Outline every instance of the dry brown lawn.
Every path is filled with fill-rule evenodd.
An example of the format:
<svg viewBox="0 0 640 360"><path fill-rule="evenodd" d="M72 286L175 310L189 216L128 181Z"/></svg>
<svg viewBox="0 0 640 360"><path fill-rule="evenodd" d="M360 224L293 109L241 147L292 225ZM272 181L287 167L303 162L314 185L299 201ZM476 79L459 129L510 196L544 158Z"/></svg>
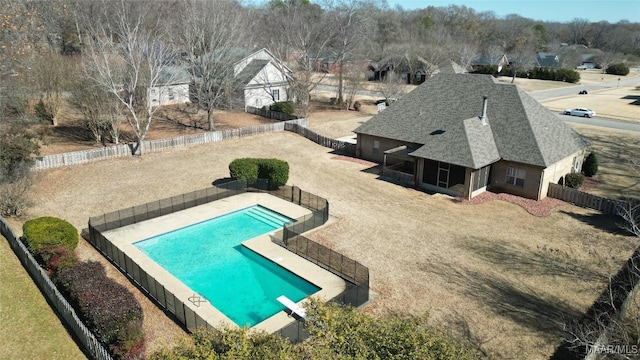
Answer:
<svg viewBox="0 0 640 360"><path fill-rule="evenodd" d="M472 205L460 203L445 195L433 195L380 180L376 168L337 156L330 151L292 133L281 132L129 158L106 160L88 164L39 172L31 195L34 205L22 219L9 219L18 233L26 219L46 215L64 218L80 229L85 228L89 217L210 186L214 180L228 176L228 163L239 157L274 157L287 161L291 167L289 183L329 199L333 223L312 232L308 236L369 266L374 300L362 309L377 316L388 312L429 313L433 322L472 339L484 352L502 358L546 359L559 343L562 323L577 316L589 307L605 284L607 275L614 273L633 251L633 239L618 231L612 219L595 212L567 205L554 209L549 216L533 216L517 205L498 200ZM145 308L145 329L151 351L187 335L111 266L108 274L131 288ZM585 128L577 129L605 148L601 160L602 184L597 187L603 191L610 177L626 170L617 167L627 150L619 145L633 143L637 158L637 138ZM310 127L323 134L335 137L350 135L352 130L375 113L375 108L369 104L362 112L331 111L310 115ZM77 252L82 259L95 259L108 264L87 242L81 241ZM250 121L240 114L234 114L230 121Z"/></svg>

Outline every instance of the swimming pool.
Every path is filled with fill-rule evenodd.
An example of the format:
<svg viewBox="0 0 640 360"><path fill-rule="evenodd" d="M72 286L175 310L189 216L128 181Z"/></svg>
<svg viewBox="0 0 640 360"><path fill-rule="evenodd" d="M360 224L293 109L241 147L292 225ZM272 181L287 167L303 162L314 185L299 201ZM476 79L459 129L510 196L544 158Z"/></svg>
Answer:
<svg viewBox="0 0 640 360"><path fill-rule="evenodd" d="M293 220L261 206L257 205L136 242L133 245L194 291L207 299L210 303L239 326L253 326L283 310L283 306L275 299L282 294L296 303L307 296L318 292L320 288L259 255L240 244L246 240L274 231Z"/></svg>

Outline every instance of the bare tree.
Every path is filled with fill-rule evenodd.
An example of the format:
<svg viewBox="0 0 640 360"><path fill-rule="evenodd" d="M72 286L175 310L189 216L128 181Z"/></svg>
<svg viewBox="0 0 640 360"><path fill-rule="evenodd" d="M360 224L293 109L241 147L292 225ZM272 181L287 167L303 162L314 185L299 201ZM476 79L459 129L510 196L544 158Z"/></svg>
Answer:
<svg viewBox="0 0 640 360"><path fill-rule="evenodd" d="M407 93L407 88L406 83L401 80L398 75L394 73L389 73L383 80L376 83L377 90L385 99L390 100L388 99L396 100L400 98Z"/></svg>
<svg viewBox="0 0 640 360"><path fill-rule="evenodd" d="M364 67L356 65L345 66L343 85L344 87L344 93L346 94L345 109L348 110L351 108L355 101L356 96L360 90L362 90L367 80L367 75L366 70Z"/></svg>
<svg viewBox="0 0 640 360"><path fill-rule="evenodd" d="M310 94L325 77L327 73L316 73L317 66L321 58L331 53L329 45L334 36L336 29L328 25L327 14L320 6L302 1L272 1L262 14L259 33L263 36L262 41L267 44L270 51L277 57L283 60L294 73L290 80L289 86L292 92L288 98L295 98L298 114L304 116L308 113Z"/></svg>
<svg viewBox="0 0 640 360"><path fill-rule="evenodd" d="M223 106L224 98L228 104L234 90L234 69L233 64L239 49L236 47L243 42L246 32L239 8L236 2L231 0L212 1L192 0L183 3L181 22L179 22L178 37L178 44L186 53L191 71L194 96L199 108L206 110L207 114L208 130L215 131L213 109Z"/></svg>
<svg viewBox="0 0 640 360"><path fill-rule="evenodd" d="M452 47L452 59L460 65L465 71L469 70L473 61L480 55L479 48L477 44L467 43L463 43Z"/></svg>
<svg viewBox="0 0 640 360"><path fill-rule="evenodd" d="M330 25L337 30L335 36L330 44L334 52L336 60L338 64L338 89L337 100L340 105L344 102L344 76L346 69L346 65L350 60L354 60L358 53L358 47L364 43L363 32L363 23L365 20L361 15L363 9L361 2L354 0L337 0L337 2L326 0L325 5L329 10Z"/></svg>
<svg viewBox="0 0 640 360"><path fill-rule="evenodd" d="M105 26L98 24L92 29L89 39L86 60L87 71L86 75L95 81L103 90L116 98L126 110L128 120L136 137L136 145L133 153L143 154L143 142L149 130L155 113L159 107L153 105L149 98L149 91L165 82L170 83L172 79L162 78L163 70L174 61L174 53L162 40L159 33L143 28L145 17L145 12L134 13L137 3L128 3L122 0L116 12L113 26Z"/></svg>
<svg viewBox="0 0 640 360"><path fill-rule="evenodd" d="M573 44L577 44L588 45L587 40L586 40L590 22L586 19L580 18L576 18L568 24L571 32L571 39Z"/></svg>
<svg viewBox="0 0 640 360"><path fill-rule="evenodd" d="M70 82L69 80L73 62L77 61L74 57L64 56L58 53L54 48L40 55L36 60L33 68L34 80L41 92L41 99L48 114L51 121L51 125L57 126L57 115L64 102L63 93L68 89Z"/></svg>

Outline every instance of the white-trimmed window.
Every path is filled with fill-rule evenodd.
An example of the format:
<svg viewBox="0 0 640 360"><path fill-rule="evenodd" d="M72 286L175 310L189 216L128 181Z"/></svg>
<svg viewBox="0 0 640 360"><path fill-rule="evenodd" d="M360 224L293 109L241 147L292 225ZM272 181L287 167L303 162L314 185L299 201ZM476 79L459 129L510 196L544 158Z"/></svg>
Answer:
<svg viewBox="0 0 640 360"><path fill-rule="evenodd" d="M379 150L380 144L378 140L374 140L373 143L373 153L375 154L379 153Z"/></svg>
<svg viewBox="0 0 640 360"><path fill-rule="evenodd" d="M581 161L577 158L579 157L575 157L573 158L572 167L572 173L579 173L581 170Z"/></svg>
<svg viewBox="0 0 640 360"><path fill-rule="evenodd" d="M170 100L174 100L175 96L174 91L172 87L169 87L167 88L168 92L168 99Z"/></svg>
<svg viewBox="0 0 640 360"><path fill-rule="evenodd" d="M276 102L280 100L279 91L280 90L272 90L272 96L274 101L276 101Z"/></svg>
<svg viewBox="0 0 640 360"><path fill-rule="evenodd" d="M519 186L517 187L522 187L524 186L524 182L526 175L526 171L522 169L512 168L507 168L506 177L506 183L510 185Z"/></svg>

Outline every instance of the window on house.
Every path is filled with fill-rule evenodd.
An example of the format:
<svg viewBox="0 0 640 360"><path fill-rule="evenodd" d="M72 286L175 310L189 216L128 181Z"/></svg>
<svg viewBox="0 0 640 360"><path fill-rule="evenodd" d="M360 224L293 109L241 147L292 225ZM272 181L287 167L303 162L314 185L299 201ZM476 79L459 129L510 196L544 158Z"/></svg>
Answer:
<svg viewBox="0 0 640 360"><path fill-rule="evenodd" d="M374 140L373 143L373 153L375 154L379 153L379 149L380 145L378 140Z"/></svg>
<svg viewBox="0 0 640 360"><path fill-rule="evenodd" d="M169 87L168 90L168 99L170 100L174 100L174 93L173 88Z"/></svg>
<svg viewBox="0 0 640 360"><path fill-rule="evenodd" d="M581 169L581 163L577 156L573 158L572 167L572 173L579 173Z"/></svg>
<svg viewBox="0 0 640 360"><path fill-rule="evenodd" d="M488 182L490 166L487 166L477 170L474 175L473 185L472 190L474 191L487 186Z"/></svg>
<svg viewBox="0 0 640 360"><path fill-rule="evenodd" d="M520 187L524 187L524 180L526 176L526 171L522 169L512 168L507 168L506 181L506 183L512 185Z"/></svg>
<svg viewBox="0 0 640 360"><path fill-rule="evenodd" d="M280 100L279 91L280 90L272 90L272 94L273 98L274 101L278 101Z"/></svg>

